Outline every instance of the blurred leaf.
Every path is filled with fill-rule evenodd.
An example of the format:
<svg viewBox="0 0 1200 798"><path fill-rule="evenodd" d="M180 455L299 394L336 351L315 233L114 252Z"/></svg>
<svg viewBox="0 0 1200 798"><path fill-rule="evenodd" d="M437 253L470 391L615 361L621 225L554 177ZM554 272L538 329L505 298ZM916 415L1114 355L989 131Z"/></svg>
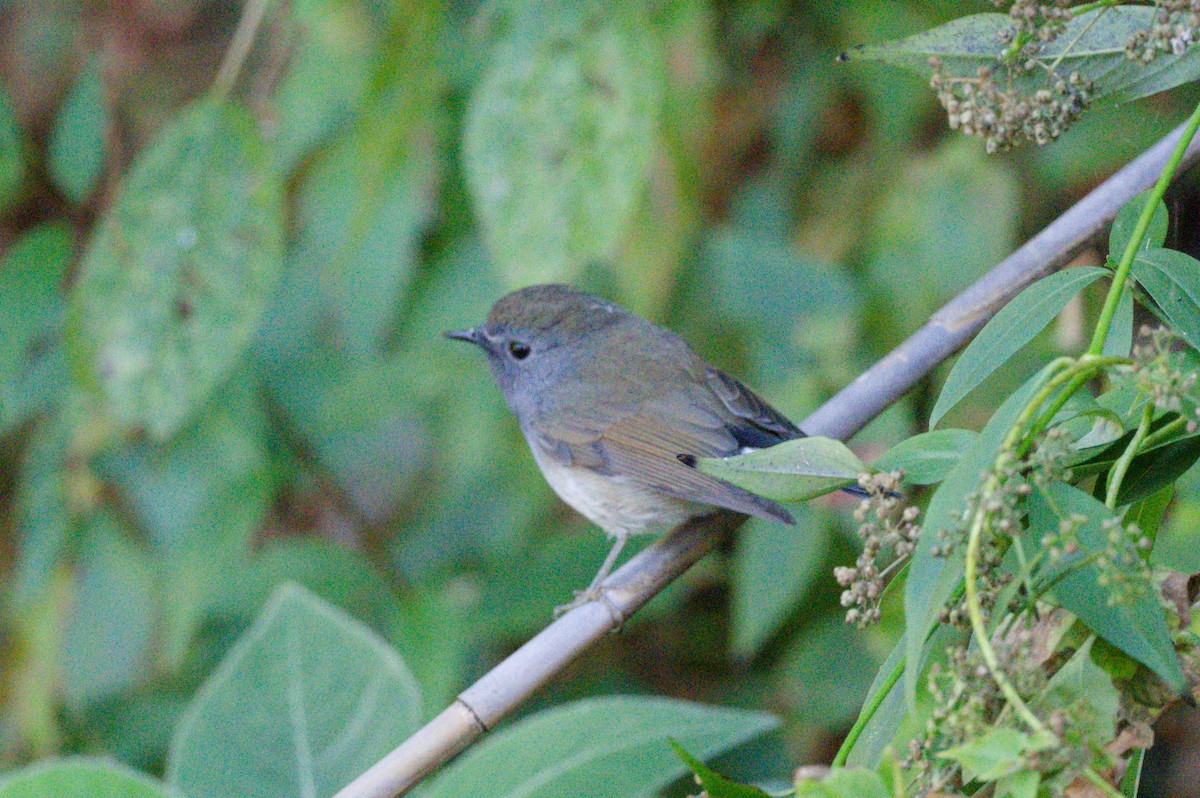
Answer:
<svg viewBox="0 0 1200 798"><path fill-rule="evenodd" d="M1151 541L1155 540L1157 532L1174 495L1175 483L1171 483L1147 497L1134 503L1128 508L1123 516L1123 520L1126 525L1136 524Z"/></svg>
<svg viewBox="0 0 1200 798"><path fill-rule="evenodd" d="M1025 755L1039 750L1031 737L1010 727L1002 726L991 729L960 744L939 752L938 757L952 760L961 765L964 783L976 780L991 781L1013 774L1025 766Z"/></svg>
<svg viewBox="0 0 1200 798"><path fill-rule="evenodd" d="M1099 267L1075 267L1061 270L1030 285L1003 307L979 332L958 358L948 376L931 414L929 426L934 427L949 410L1044 329L1073 297L1108 271Z"/></svg>
<svg viewBox="0 0 1200 798"><path fill-rule="evenodd" d="M898 680L889 687L888 691L863 728L846 760L848 766L877 767L887 746L891 745L899 727L907 712L907 706L904 698L902 680ZM874 702L879 691L883 690L897 667L903 667L906 650L905 636L908 632L903 632L884 662L879 668L863 702L859 717Z"/></svg>
<svg viewBox="0 0 1200 798"><path fill-rule="evenodd" d="M1042 710L1048 712L1059 711L1069 713L1081 718L1088 718L1087 722L1079 725L1078 730L1085 734L1095 751L1111 741L1115 734L1121 697L1108 673L1093 660L1092 653L1094 638L1089 638L1051 678L1038 702ZM1079 705L1086 705L1086 710Z"/></svg>
<svg viewBox="0 0 1200 798"><path fill-rule="evenodd" d="M249 631L237 643L194 700L175 733L167 769L167 782L191 798L270 797L305 794L330 795L375 762L417 728L421 709L419 689L402 660L369 630L301 588L287 585L276 592Z"/></svg>
<svg viewBox="0 0 1200 798"><path fill-rule="evenodd" d="M1042 44L1039 58L1056 64L1060 75L1076 72L1096 82L1091 98L1116 103L1128 102L1193 81L1200 75L1200 52L1190 46L1180 55L1164 53L1147 65L1127 58L1125 44L1133 33L1153 26L1156 7L1124 5L1094 9L1072 18L1056 39ZM1000 33L1013 27L1007 14L987 13L962 17L935 28L901 40L853 49L849 54L853 59L878 60L928 76L931 72L928 59L935 56L942 59L946 76L975 77L980 67L994 68L1006 45L1001 41ZM1036 70L1031 74L1022 74L1010 79L1013 84L1027 93L1045 85L1044 71Z"/></svg>
<svg viewBox="0 0 1200 798"><path fill-rule="evenodd" d="M224 590L231 573L245 566L252 537L270 508L275 485L262 439L265 422L249 375L226 390L225 403L211 409L165 447L141 439L96 459L95 469L120 492L122 500L152 542L162 585L159 638L161 665L170 673L180 668L199 624Z"/></svg>
<svg viewBox="0 0 1200 798"><path fill-rule="evenodd" d="M1114 264L1120 261L1129 242L1148 198L1150 192L1146 191L1127 201L1120 208L1113 222L1109 237L1108 261ZM1169 221L1166 204L1160 199L1152 215L1150 224L1138 248L1138 253L1163 247L1168 233Z"/></svg>
<svg viewBox="0 0 1200 798"><path fill-rule="evenodd" d="M833 768L825 777L819 780L806 778L798 781L795 786L794 798L890 798L890 794L878 773L872 770L853 768Z"/></svg>
<svg viewBox="0 0 1200 798"><path fill-rule="evenodd" d="M961 429L944 429L919 434L902 441L880 456L873 465L874 469L881 472L903 470L905 482L920 485L934 484L943 480L946 475L969 449L979 436L975 431Z"/></svg>
<svg viewBox="0 0 1200 798"><path fill-rule="evenodd" d="M804 501L856 482L858 475L870 470L844 443L829 438L810 436L791 440L766 448L724 458L699 458L695 464L698 470L732 483L761 496L778 501L793 502Z"/></svg>
<svg viewBox="0 0 1200 798"><path fill-rule="evenodd" d="M1151 496L1175 481L1192 467L1200 457L1200 435L1190 435L1140 453L1131 461L1117 496L1118 506L1140 501Z"/></svg>
<svg viewBox="0 0 1200 798"><path fill-rule="evenodd" d="M929 632L934 628L941 610L961 580L964 567L962 557L935 557L932 552L941 530L952 530L961 519L966 495L978 487L982 471L989 468L1013 422L1046 376L1044 369L1006 399L994 413L972 445L949 471L931 499L923 519L923 533L918 540L905 585L906 646L905 695L908 706L914 705L922 655Z"/></svg>
<svg viewBox="0 0 1200 798"><path fill-rule="evenodd" d="M1098 635L1156 672L1177 692L1185 684L1165 616L1157 596L1149 585L1136 596L1117 604L1110 604L1109 591L1099 581L1100 571L1092 561L1092 556L1108 547L1107 533L1101 522L1113 518L1112 512L1103 504L1077 488L1057 482L1033 493L1029 499L1030 531L1026 539L1034 552L1043 549L1040 540L1045 531L1058 529L1061 520L1075 514L1081 515L1087 520L1077 527L1075 533L1079 545L1077 553L1064 555L1058 565L1041 577L1054 583L1051 593L1062 606L1073 613Z"/></svg>
<svg viewBox="0 0 1200 798"><path fill-rule="evenodd" d="M872 682L879 663L868 648L866 638L844 621L844 610L840 609L821 615L791 639L783 659L771 673L776 695L774 700L786 707L791 720L812 725L832 733L852 723ZM831 659L830 652L838 652Z"/></svg>
<svg viewBox="0 0 1200 798"><path fill-rule="evenodd" d="M1038 790L1041 783L1041 772L1033 770L1020 770L996 781L995 794L1000 798L1037 798Z"/></svg>
<svg viewBox="0 0 1200 798"><path fill-rule="evenodd" d="M383 576L362 555L334 542L314 537L300 537L267 541L255 552L247 567L227 576L215 608L227 613L246 614L257 612L273 593L287 583L295 583L365 624L378 634L387 635L403 617L395 597Z"/></svg>
<svg viewBox="0 0 1200 798"><path fill-rule="evenodd" d="M812 586L816 577L824 575L822 569L829 546L829 535L821 516L806 505L792 509L796 529L781 530L779 524L751 518L738 532L732 576L732 609L731 650L738 657L753 657L767 643L799 601Z"/></svg>
<svg viewBox="0 0 1200 798"><path fill-rule="evenodd" d="M55 406L63 400L68 381L60 338L64 303L62 288L72 256L70 233L64 225L47 224L32 228L10 246L0 264L0 317L4 324L4 334L0 336L0 433L11 428L33 414Z"/></svg>
<svg viewBox="0 0 1200 798"><path fill-rule="evenodd" d="M282 190L249 114L240 108L203 102L184 111L140 154L85 254L68 311L69 350L82 377L98 389L121 424L146 428L156 439L169 439L205 402L238 361L280 272L283 225Z"/></svg>
<svg viewBox="0 0 1200 798"><path fill-rule="evenodd" d="M480 603L479 588L465 577L459 576L434 585L416 585L402 593L387 636L411 667L424 696L426 715L431 718L451 702L464 685L468 663L475 654L480 625L486 626L489 633L494 630L490 618L482 622L477 615Z"/></svg>
<svg viewBox="0 0 1200 798"><path fill-rule="evenodd" d="M1130 287L1127 283L1121 294L1101 354L1107 356L1128 357L1132 348L1134 317L1134 304Z"/></svg>
<svg viewBox="0 0 1200 798"><path fill-rule="evenodd" d="M367 4L356 0L297 0L286 5L295 42L289 56L287 69L273 93L275 108L273 133L270 138L275 170L287 176L308 153L341 126L350 122L362 103L378 41L378 33L372 24Z"/></svg>
<svg viewBox="0 0 1200 798"><path fill-rule="evenodd" d="M75 543L78 527L72 489L79 475L69 469L72 442L78 414L69 406L44 419L34 428L20 468L15 503L17 553L8 588L10 610L20 614L47 589L57 566L64 562Z"/></svg>
<svg viewBox="0 0 1200 798"><path fill-rule="evenodd" d="M585 794L597 798L648 798L688 771L670 749L669 738L705 759L773 729L778 722L770 715L659 698L614 696L581 700L541 712L505 728L487 738L440 772L423 795L428 798L486 795L496 798L545 798Z"/></svg>
<svg viewBox="0 0 1200 798"><path fill-rule="evenodd" d="M72 203L79 204L94 191L102 175L106 156L106 137L110 121L101 75L101 63L99 58L94 56L79 73L55 119L50 135L47 156L50 175L55 184Z"/></svg>
<svg viewBox="0 0 1200 798"><path fill-rule="evenodd" d="M1139 284L1144 287L1169 321L1172 329L1188 342L1192 347L1200 349L1200 262L1186 254L1175 250L1159 248L1139 252L1133 263L1132 274Z"/></svg>
<svg viewBox="0 0 1200 798"><path fill-rule="evenodd" d="M587 263L611 260L625 235L645 183L654 144L663 78L658 49L641 2L613 8L588 0L563 5L543 0L513 0L498 7L509 14L504 38L493 44L487 65L469 100L463 135L463 164L473 203L484 230L489 251L507 286L578 278Z"/></svg>
<svg viewBox="0 0 1200 798"><path fill-rule="evenodd" d="M8 774L0 780L0 798L171 798L176 795L157 781L122 764L105 759L73 758L43 761Z"/></svg>
<svg viewBox="0 0 1200 798"><path fill-rule="evenodd" d="M7 92L4 88L0 86L0 211L4 211L13 205L16 200L25 172L24 147L20 128Z"/></svg>
<svg viewBox="0 0 1200 798"><path fill-rule="evenodd" d="M691 770L709 798L771 798L767 793L756 787L735 783L725 778L708 767L702 762L691 755L688 751L673 740L669 740L676 753L687 765Z"/></svg>
<svg viewBox="0 0 1200 798"><path fill-rule="evenodd" d="M130 688L149 675L156 618L154 602L155 578L148 556L134 545L126 531L107 513L100 513L88 523L83 533L78 560L77 585L64 636L62 686L67 701L74 709Z"/></svg>
<svg viewBox="0 0 1200 798"><path fill-rule="evenodd" d="M1018 215L1017 185L1011 171L1003 162L988 158L975 143L961 138L948 141L928 155L911 163L888 185L871 222L868 273L884 318L870 333L888 346L924 323L937 308L1012 251Z"/></svg>

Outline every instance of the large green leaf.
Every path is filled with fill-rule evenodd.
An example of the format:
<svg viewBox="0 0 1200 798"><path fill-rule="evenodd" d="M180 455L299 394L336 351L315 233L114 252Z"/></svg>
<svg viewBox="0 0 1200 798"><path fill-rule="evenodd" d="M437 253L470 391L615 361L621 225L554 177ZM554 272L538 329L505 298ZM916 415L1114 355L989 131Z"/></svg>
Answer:
<svg viewBox="0 0 1200 798"><path fill-rule="evenodd" d="M1139 252L1136 256L1132 268L1133 276L1146 290L1154 300L1175 331L1194 347L1200 349L1200 261L1182 252L1169 249L1158 248Z"/></svg>
<svg viewBox="0 0 1200 798"><path fill-rule="evenodd" d="M959 429L946 429L922 433L900 442L879 457L872 467L879 471L903 470L905 482L922 485L939 483L969 449L978 436L975 431Z"/></svg>
<svg viewBox="0 0 1200 798"><path fill-rule="evenodd" d="M957 550L948 557L933 556L932 548L939 543L939 531L953 529L961 519L966 495L976 489L983 474L994 460L1011 425L1044 378L1044 369L1010 396L995 412L980 434L945 477L931 499L923 520L923 532L918 541L905 585L906 643L905 698L911 708L915 700L917 683L927 636L936 624L941 610L961 580L964 567L962 552Z"/></svg>
<svg viewBox="0 0 1200 798"><path fill-rule="evenodd" d="M610 260L625 235L646 181L654 145L662 85L662 67L644 8L639 2L611 6L590 0L562 4L545 0L520 0L498 6L509 15L502 27L508 34L491 48L485 70L469 100L463 136L463 160L469 189L493 259L510 286L578 277L586 263Z"/></svg>
<svg viewBox="0 0 1200 798"><path fill-rule="evenodd" d="M19 126L7 92L0 86L0 210L8 209L18 197L18 191L25 173L24 146Z"/></svg>
<svg viewBox="0 0 1200 798"><path fill-rule="evenodd" d="M829 535L819 514L807 506L792 508L798 531L781 531L778 525L762 519L752 519L739 530L732 576L732 624L730 645L734 654L744 657L754 656L778 630L781 624L818 577L827 574L821 569L829 548Z"/></svg>
<svg viewBox="0 0 1200 798"><path fill-rule="evenodd" d="M360 623L300 588L286 585L273 596L249 631L242 637L196 696L175 732L167 767L168 782L191 798L276 798L282 795L331 795L411 734L419 723L421 701L417 685L400 657Z"/></svg>
<svg viewBox="0 0 1200 798"><path fill-rule="evenodd" d="M948 376L931 414L929 426L934 428L942 417L970 392L1045 328L1071 299L1087 286L1109 272L1099 267L1077 267L1059 271L1027 287L995 315L976 336L960 356Z"/></svg>
<svg viewBox="0 0 1200 798"><path fill-rule="evenodd" d="M669 746L672 739L702 760L734 747L775 727L778 722L769 714L706 706L667 698L617 697L586 699L544 711L495 733L444 770L423 794L427 798L554 798L589 795L593 798L648 798L688 771Z"/></svg>
<svg viewBox="0 0 1200 798"><path fill-rule="evenodd" d="M1065 76L1075 72L1095 81L1092 99L1113 102L1127 102L1193 81L1200 75L1200 52L1191 45L1179 55L1161 54L1148 65L1127 58L1125 45L1131 35L1154 24L1155 7L1125 5L1095 9L1074 17L1056 39L1044 43L1038 58L1047 63L1055 63L1059 74ZM1007 46L999 35L1013 26L1007 14L986 13L961 17L945 24L903 39L854 49L849 54L851 58L881 61L925 75L931 74L929 59L936 56L942 60L946 75L975 78L980 67L996 70L997 60ZM1046 86L1045 70L1039 69L1015 78L1013 83L1028 92Z"/></svg>
<svg viewBox="0 0 1200 798"><path fill-rule="evenodd" d="M45 761L8 774L0 780L0 798L172 798L177 795L152 778L111 760L84 758L69 758Z"/></svg>
<svg viewBox="0 0 1200 798"><path fill-rule="evenodd" d="M5 329L0 338L0 431L10 428L34 413L60 403L68 383L60 338L64 301L61 287L71 260L72 250L69 231L62 224L48 224L33 228L14 242L0 263L0 317Z"/></svg>
<svg viewBox="0 0 1200 798"><path fill-rule="evenodd" d="M280 272L283 228L282 190L251 116L244 109L204 101L182 112L138 158L85 254L71 299L68 318L69 348L82 379L97 388L117 420L128 426L145 428L158 439L170 438L205 402L236 365Z"/></svg>
<svg viewBox="0 0 1200 798"><path fill-rule="evenodd" d="M1182 689L1185 683L1161 603L1151 587L1122 602L1110 605L1109 592L1099 581L1101 572L1090 558L1108 546L1107 533L1101 522L1114 518L1112 511L1085 492L1064 483L1053 483L1030 496L1028 544L1036 551L1041 549L1041 538L1045 533L1057 530L1062 519L1079 514L1086 520L1076 528L1078 551L1067 555L1044 577L1054 581L1052 592L1058 602L1077 616L1099 636L1152 669L1176 690Z"/></svg>
<svg viewBox="0 0 1200 798"><path fill-rule="evenodd" d="M100 58L93 57L78 75L57 115L50 137L47 155L49 172L56 185L72 202L80 203L93 192L101 176L105 160L109 118L101 76Z"/></svg>
<svg viewBox="0 0 1200 798"><path fill-rule="evenodd" d="M778 501L792 502L810 499L855 482L859 475L870 470L851 450L839 441L817 436L789 440L774 446L724 458L699 458L696 464L698 470L732 483L761 496Z"/></svg>

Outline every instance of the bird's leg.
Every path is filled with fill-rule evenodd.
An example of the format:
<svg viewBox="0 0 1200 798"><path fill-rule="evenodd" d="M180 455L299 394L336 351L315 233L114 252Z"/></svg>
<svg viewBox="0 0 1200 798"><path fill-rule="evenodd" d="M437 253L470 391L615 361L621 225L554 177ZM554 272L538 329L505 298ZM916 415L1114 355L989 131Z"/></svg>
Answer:
<svg viewBox="0 0 1200 798"><path fill-rule="evenodd" d="M556 617L576 607L599 598L601 591L601 584L611 571L628 539L628 533L616 533L614 543L596 575L586 589L582 591L577 591L573 600L567 604L554 608Z"/></svg>

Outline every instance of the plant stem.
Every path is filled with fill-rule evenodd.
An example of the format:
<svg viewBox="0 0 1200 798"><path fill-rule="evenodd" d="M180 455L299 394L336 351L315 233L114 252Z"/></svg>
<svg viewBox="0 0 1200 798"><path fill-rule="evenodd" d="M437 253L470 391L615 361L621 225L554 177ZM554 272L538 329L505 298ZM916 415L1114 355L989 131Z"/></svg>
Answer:
<svg viewBox="0 0 1200 798"><path fill-rule="evenodd" d="M832 762L832 766L837 767L844 766L850 753L867 724L881 705L904 672L906 661L902 656L884 682L874 694L870 703L864 707L839 749Z"/></svg>
<svg viewBox="0 0 1200 798"><path fill-rule="evenodd" d="M237 27L229 46L224 55L210 91L210 97L217 103L223 102L231 90L252 47L256 34L271 0L247 0Z"/></svg>
<svg viewBox="0 0 1200 798"><path fill-rule="evenodd" d="M987 522L987 514L982 505L977 511L969 534L964 575L964 581L968 613L978 648L990 673L1011 707L1039 738L1058 743L1058 738L1033 713L1004 673L986 630L978 594L977 577L979 551L982 534ZM981 493L986 496L997 490L996 477L991 476L987 488Z"/></svg>
<svg viewBox="0 0 1200 798"><path fill-rule="evenodd" d="M1165 441L1171 438L1180 430L1186 430L1188 419L1181 416L1169 422L1154 432L1147 435L1143 442L1143 450L1148 450L1153 448Z"/></svg>
<svg viewBox="0 0 1200 798"><path fill-rule="evenodd" d="M1115 272L1088 351L1092 355L1100 355L1115 313L1120 296L1136 254L1140 248L1158 205L1183 158L1185 152L1200 125L1200 103L1189 118L1182 134L1150 192L1127 245Z"/></svg>
<svg viewBox="0 0 1200 798"><path fill-rule="evenodd" d="M1132 439L1121 456L1116 462L1109 474L1106 487L1106 506L1112 510L1116 509L1117 496L1124 478L1131 462L1140 449L1146 437L1153 419L1154 411L1154 405L1148 401L1143 411L1141 420Z"/></svg>
<svg viewBox="0 0 1200 798"><path fill-rule="evenodd" d="M1124 798L1124 796L1095 771L1093 768L1089 767L1083 771L1083 775L1105 795L1109 798Z"/></svg>

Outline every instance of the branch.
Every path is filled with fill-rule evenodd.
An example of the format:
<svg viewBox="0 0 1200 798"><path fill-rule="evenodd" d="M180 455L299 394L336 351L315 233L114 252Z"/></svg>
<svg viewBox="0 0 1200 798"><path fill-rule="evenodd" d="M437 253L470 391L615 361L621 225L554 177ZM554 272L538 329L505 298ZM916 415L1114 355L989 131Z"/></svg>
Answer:
<svg viewBox="0 0 1200 798"><path fill-rule="evenodd" d="M389 798L406 792L507 715L592 643L620 627L629 616L712 548L721 533L735 529L745 517L723 511L686 523L634 557L602 583L605 599L584 604L566 613L468 688L444 711L337 794L334 798ZM844 439L854 434L969 340L999 309L1030 283L1069 261L1091 238L1112 221L1122 204L1155 182L1181 133L1182 125L1106 181L934 315L922 328L808 417L801 426L809 433ZM1200 140L1194 140L1180 166L1187 169L1200 155Z"/></svg>

